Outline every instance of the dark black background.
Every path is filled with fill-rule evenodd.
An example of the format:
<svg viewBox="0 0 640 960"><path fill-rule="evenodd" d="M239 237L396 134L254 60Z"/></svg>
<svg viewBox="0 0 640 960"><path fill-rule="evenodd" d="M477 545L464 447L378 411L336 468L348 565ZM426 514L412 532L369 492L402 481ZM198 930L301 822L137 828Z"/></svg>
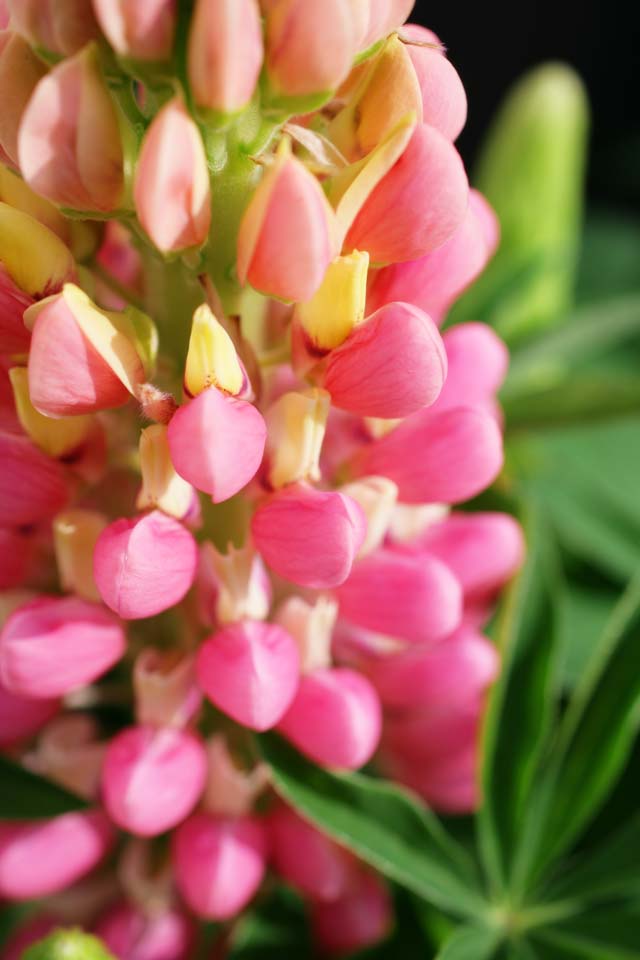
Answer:
<svg viewBox="0 0 640 960"><path fill-rule="evenodd" d="M581 3L565 0L534 2L451 2L418 0L410 19L432 28L444 43L465 84L469 101L469 120L457 144L471 170L481 135L507 86L530 66L549 59L563 59L577 68L587 85L593 111L589 174L589 193L591 201L640 211L640 4L635 0L585 0Z"/></svg>

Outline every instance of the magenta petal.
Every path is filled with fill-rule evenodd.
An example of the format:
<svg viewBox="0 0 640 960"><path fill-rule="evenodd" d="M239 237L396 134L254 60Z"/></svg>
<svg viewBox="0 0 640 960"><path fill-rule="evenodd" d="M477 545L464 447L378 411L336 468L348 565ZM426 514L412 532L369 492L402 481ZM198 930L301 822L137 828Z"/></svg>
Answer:
<svg viewBox="0 0 640 960"><path fill-rule="evenodd" d="M447 380L435 406L437 411L464 405L484 405L493 404L495 395L501 386L507 372L509 357L507 346L487 324L472 322L457 325L446 332L443 338L449 365Z"/></svg>
<svg viewBox="0 0 640 960"><path fill-rule="evenodd" d="M302 484L295 484L276 493L257 509L252 520L252 533L257 548L268 565L281 576L299 585L317 589L324 589L336 586L344 581L349 574L354 559L364 539L367 524L362 510L350 497L336 492L319 491Z"/></svg>
<svg viewBox="0 0 640 960"><path fill-rule="evenodd" d="M377 876L368 872L362 872L345 895L331 902L314 903L311 908L311 920L315 939L332 955L352 954L375 944L388 936L393 920L391 897L383 881Z"/></svg>
<svg viewBox="0 0 640 960"><path fill-rule="evenodd" d="M40 699L36 700L20 696L0 686L0 747L6 747L23 738L31 736L47 723L60 709L60 702L55 699Z"/></svg>
<svg viewBox="0 0 640 960"><path fill-rule="evenodd" d="M194 943L195 932L193 920L177 907L158 908L150 911L127 901L121 901L110 908L94 928L94 932L116 957L125 957L131 960L189 960Z"/></svg>
<svg viewBox="0 0 640 960"><path fill-rule="evenodd" d="M293 700L299 683L299 657L297 645L292 637L279 626L257 621L247 621L230 625L205 641L198 654L197 673L199 683L211 701L220 709L241 724L255 730L263 731L272 727L278 722Z"/></svg>
<svg viewBox="0 0 640 960"><path fill-rule="evenodd" d="M86 813L69 813L52 819L35 822L0 822L0 895L10 900L25 900L43 897L66 889L94 868L104 856L113 841L113 830L106 816L100 811L90 811Z"/></svg>
<svg viewBox="0 0 640 960"><path fill-rule="evenodd" d="M173 861L178 889L188 906L200 917L212 920L225 920L236 915L251 899L261 884L265 871L267 847L264 830L260 822L252 818L221 818L198 812L181 825L173 837Z"/></svg>
<svg viewBox="0 0 640 960"><path fill-rule="evenodd" d="M474 496L492 483L500 471L503 461L502 435L494 417L481 409L466 407L458 407L441 412L426 410L413 415L385 437L373 443L354 459L353 467L359 476L382 475L394 481L399 489L399 501L407 503L457 503Z"/></svg>
<svg viewBox="0 0 640 960"><path fill-rule="evenodd" d="M110 613L101 606L72 596L39 598L20 607L9 616L0 634L0 675L4 686L17 695L35 698L50 698L60 696L97 679L115 664L125 652L125 637L121 626Z"/></svg>
<svg viewBox="0 0 640 960"><path fill-rule="evenodd" d="M356 414L375 417L392 418L405 417L434 402L442 389L447 372L447 358L442 340L434 323L422 310L407 303L387 303L356 328L342 345L330 353L322 385L330 394L335 405Z"/></svg>
<svg viewBox="0 0 640 960"><path fill-rule="evenodd" d="M340 605L340 616L361 627L411 642L436 641L450 633L459 625L462 614L462 591L453 573L440 561L427 555L411 555L388 549L381 549L355 564L350 577L335 592Z"/></svg>
<svg viewBox="0 0 640 960"><path fill-rule="evenodd" d="M0 462L2 466L0 473L0 526L17 526L34 524L50 518L60 511L67 501L68 494L64 469L58 462L49 458L32 444L26 437L0 431Z"/></svg>
<svg viewBox="0 0 640 960"><path fill-rule="evenodd" d="M357 769L369 760L377 747L381 730L381 712L380 703L374 689L368 681L358 673L346 668L332 668L315 671L302 677L296 698L277 728L302 752L319 764L343 769Z"/></svg>
<svg viewBox="0 0 640 960"><path fill-rule="evenodd" d="M180 475L198 489L210 494L215 503L224 501L242 489L256 474L262 458L266 437L266 426L261 414L250 402L229 397L212 386L178 409L169 424L168 437L172 462Z"/></svg>
<svg viewBox="0 0 640 960"><path fill-rule="evenodd" d="M102 795L108 814L120 827L140 836L155 836L173 827L189 815L204 789L207 765L206 752L200 739L189 732L169 727L157 729L149 726L137 726L122 731L111 741L106 754L102 774Z"/></svg>
<svg viewBox="0 0 640 960"><path fill-rule="evenodd" d="M106 527L97 541L94 553L94 574L96 585L104 602L124 619L136 619L149 617L168 609L181 601L193 583L197 564L197 547L193 536L177 520L156 511L137 518L117 520Z"/></svg>
<svg viewBox="0 0 640 960"><path fill-rule="evenodd" d="M354 874L354 858L345 850L311 824L302 819L293 809L281 804L269 815L268 824L273 865L280 876L302 894L314 900L333 901L344 896L348 890Z"/></svg>

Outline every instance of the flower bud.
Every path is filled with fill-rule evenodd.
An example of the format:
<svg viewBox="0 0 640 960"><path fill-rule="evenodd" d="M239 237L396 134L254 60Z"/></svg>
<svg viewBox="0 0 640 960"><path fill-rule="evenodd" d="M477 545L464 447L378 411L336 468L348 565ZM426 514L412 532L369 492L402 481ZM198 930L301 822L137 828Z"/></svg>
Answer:
<svg viewBox="0 0 640 960"><path fill-rule="evenodd" d="M18 153L21 172L31 187L54 203L79 210L109 212L120 206L124 189L122 148L116 111L100 71L96 48L92 45L54 67L38 84L25 110L18 135ZM65 156L65 164L60 163L60 156Z"/></svg>
<svg viewBox="0 0 640 960"><path fill-rule="evenodd" d="M359 626L413 643L431 642L442 639L459 625L462 613L462 592L459 584L449 569L440 561L427 556L408 556L396 550L381 549L356 563L348 579L336 592L340 608L340 616Z"/></svg>
<svg viewBox="0 0 640 960"><path fill-rule="evenodd" d="M259 764L250 771L242 769L236 765L223 735L217 734L208 741L207 748L209 774L202 804L208 813L221 816L236 817L246 816L251 812L256 798L269 783L269 769L263 764Z"/></svg>
<svg viewBox="0 0 640 960"><path fill-rule="evenodd" d="M297 644L300 658L300 667L303 674L331 666L331 645L332 633L337 614L337 604L331 599L321 596L312 604L298 596L294 595L285 600L276 612L275 621L293 637Z"/></svg>
<svg viewBox="0 0 640 960"><path fill-rule="evenodd" d="M106 753L102 774L102 795L105 807L112 820L123 829L140 836L155 836L176 826L191 812L203 791L206 777L206 754L200 738L186 731L171 727L161 728L140 725L124 729L111 741Z"/></svg>
<svg viewBox="0 0 640 960"><path fill-rule="evenodd" d="M340 492L349 496L359 504L363 511L367 521L367 530L365 538L358 554L358 560L371 553L379 547L384 540L392 520L397 501L397 488L394 483L385 477L373 476L357 480L342 487Z"/></svg>
<svg viewBox="0 0 640 960"><path fill-rule="evenodd" d="M136 707L136 716L138 723L144 726L172 727L181 728L187 725L194 717L200 708L202 697L196 682L194 660L192 656L182 655L176 652L168 652L164 654L153 648L144 648L137 657L133 669L133 679Z"/></svg>
<svg viewBox="0 0 640 960"><path fill-rule="evenodd" d="M305 301L310 299L320 286L327 268L337 253L335 217L318 181L292 153L290 139L285 136L281 140L274 160L267 169L242 217L238 238L237 257L237 271L240 283L248 282L263 294L289 301Z"/></svg>
<svg viewBox="0 0 640 960"><path fill-rule="evenodd" d="M25 323L34 330L29 358L29 388L32 405L40 412L49 417L73 416L121 406L132 395L136 395L146 376L145 364L132 326L131 313L108 313L97 308L83 291L72 284L65 284L62 292L30 308L25 314ZM144 315L135 312L134 319L142 318L150 324Z"/></svg>
<svg viewBox="0 0 640 960"><path fill-rule="evenodd" d="M185 369L184 386L189 396L194 397L207 388L212 386L232 396L237 396L247 391L248 379L231 338L223 326L216 318L207 304L202 304L194 313Z"/></svg>
<svg viewBox="0 0 640 960"><path fill-rule="evenodd" d="M477 406L493 412L495 408L495 397L503 382L507 372L509 357L506 345L488 325L479 323L466 323L453 326L443 337L449 366L447 380L434 408L439 411L461 406Z"/></svg>
<svg viewBox="0 0 640 960"><path fill-rule="evenodd" d="M462 162L455 148L434 128L424 124L418 124L405 150L390 170L377 184L369 195L349 228L345 242L345 250L368 250L372 263L381 264L416 259L437 248L453 235L464 219L468 202L468 183Z"/></svg>
<svg viewBox="0 0 640 960"><path fill-rule="evenodd" d="M211 625L237 622L243 620L263 620L268 616L272 595L271 585L261 557L249 546L237 548L230 544L226 554L219 553L210 541L201 545L198 576L201 602L204 608L204 621Z"/></svg>
<svg viewBox="0 0 640 960"><path fill-rule="evenodd" d="M121 56L144 61L165 61L171 58L176 20L176 0L92 0L96 17L101 28L114 50Z"/></svg>
<svg viewBox="0 0 640 960"><path fill-rule="evenodd" d="M457 72L441 49L424 45L434 42L432 32L417 24L406 24L402 30L402 39L408 42L406 48L416 74L422 98L423 112L423 121L438 129L448 140L455 141L464 127L467 115L467 99L463 84Z"/></svg>
<svg viewBox="0 0 640 960"><path fill-rule="evenodd" d="M77 449L86 437L93 424L89 416L55 419L44 416L33 407L30 399L27 367L14 367L9 372L14 394L16 408L20 422L25 432L36 445L51 457L59 458Z"/></svg>
<svg viewBox="0 0 640 960"><path fill-rule="evenodd" d="M278 726L278 730L309 758L320 765L348 769L357 769L370 760L378 744L381 728L381 708L376 693L368 681L357 672L344 668L333 668L316 671L302 676L296 697Z"/></svg>
<svg viewBox="0 0 640 960"><path fill-rule="evenodd" d="M274 867L285 882L291 885L304 896L316 901L335 901L345 896L353 879L355 863L351 854L302 818L291 808L280 803L270 814L267 823Z"/></svg>
<svg viewBox="0 0 640 960"><path fill-rule="evenodd" d="M311 922L315 937L324 949L334 954L351 954L373 946L388 936L393 920L391 898L383 881L376 875L363 871L344 896L332 901L314 903L311 912Z"/></svg>
<svg viewBox="0 0 640 960"><path fill-rule="evenodd" d="M0 525L8 527L34 524L51 518L66 504L68 497L67 480L63 469L59 463L47 457L26 438L9 433L0 432L0 460L2 467L0 474Z"/></svg>
<svg viewBox="0 0 640 960"><path fill-rule="evenodd" d="M63 590L74 593L86 600L99 601L100 597L93 576L93 555L97 539L107 525L107 519L96 511L74 508L59 514L55 517L53 524L54 545L60 585Z"/></svg>
<svg viewBox="0 0 640 960"><path fill-rule="evenodd" d="M474 496L492 483L500 471L503 461L502 437L494 417L482 410L470 407L458 407L441 412L424 410L409 418L387 435L371 444L356 457L352 465L359 476L375 474L386 476L395 482L398 488L400 501L406 503L457 503Z"/></svg>
<svg viewBox="0 0 640 960"><path fill-rule="evenodd" d="M172 851L177 885L181 895L188 906L198 917L216 921L227 920L240 912L252 898L262 882L266 865L267 844L263 826L258 820L251 818L222 818L203 813L196 813L183 823L174 834Z"/></svg>
<svg viewBox="0 0 640 960"><path fill-rule="evenodd" d="M18 132L23 113L37 84L47 71L44 63L37 57L23 37L6 29L0 36L0 148L14 168L18 166Z"/></svg>
<svg viewBox="0 0 640 960"><path fill-rule="evenodd" d="M341 345L352 331L364 319L367 286L368 254L355 251L349 255L338 257L329 264L321 285L311 299L306 302L297 304L294 313L294 327L299 324L308 340L312 363L316 362L320 353L333 349Z"/></svg>
<svg viewBox="0 0 640 960"><path fill-rule="evenodd" d="M342 345L330 353L321 381L336 406L362 416L393 418L405 417L433 403L442 389L447 372L447 360L442 340L433 321L419 309L405 303L392 303L383 307L353 330Z"/></svg>
<svg viewBox="0 0 640 960"><path fill-rule="evenodd" d="M16 742L31 736L44 726L60 710L60 702L56 699L40 699L36 700L15 694L0 684L0 747L6 748L12 746Z"/></svg>
<svg viewBox="0 0 640 960"><path fill-rule="evenodd" d="M225 395L214 387L203 391L178 409L172 418L168 430L168 441L173 464L180 475L198 489L209 494L216 504L224 501L242 489L255 475L262 459L266 435L266 427L261 414L251 403Z"/></svg>
<svg viewBox="0 0 640 960"><path fill-rule="evenodd" d="M247 105L255 90L262 63L263 52L262 29L260 14L256 0L197 0L191 22L188 45L188 73L191 90L195 103L201 108L222 113L234 113Z"/></svg>
<svg viewBox="0 0 640 960"><path fill-rule="evenodd" d="M495 215L484 199L477 191L471 190L469 194L469 204L464 220L452 236L439 248L415 260L387 266L376 272L368 291L367 310L372 311L389 302L400 299L407 301L419 307L431 316L434 321L440 325L452 304L485 267L494 249L487 236L487 220L495 221Z"/></svg>
<svg viewBox="0 0 640 960"><path fill-rule="evenodd" d="M181 910L168 906L163 909L145 909L132 903L121 901L111 907L107 913L100 918L94 929L97 936L114 955L132 960L187 960L191 956L195 938L194 922Z"/></svg>
<svg viewBox="0 0 640 960"><path fill-rule="evenodd" d="M197 661L198 681L208 697L217 707L239 723L252 729L262 731L273 727L281 718L291 703L298 687L299 657L294 639L280 627L258 621L245 621L241 623L229 625L206 640L199 650Z"/></svg>
<svg viewBox="0 0 640 960"><path fill-rule="evenodd" d="M121 627L110 614L100 606L75 597L41 597L20 607L9 616L0 634L0 681L11 691L24 696L36 698L57 697L95 680L113 666L123 654L125 647L125 637Z"/></svg>
<svg viewBox="0 0 640 960"><path fill-rule="evenodd" d="M462 587L466 598L475 599L494 595L515 573L523 562L525 546L522 529L516 520L508 514L491 512L455 513L432 525L418 538L419 549L425 550L445 563L454 572Z"/></svg>
<svg viewBox="0 0 640 960"><path fill-rule="evenodd" d="M363 31L359 41L359 50L364 51L402 25L409 15L416 0L368 0L362 6L367 9L366 22L362 23ZM355 6L359 0L352 0Z"/></svg>
<svg viewBox="0 0 640 960"><path fill-rule="evenodd" d="M90 0L6 0L11 16L11 23L35 48L41 48L48 52L68 57L75 53L96 36L97 31Z"/></svg>
<svg viewBox="0 0 640 960"><path fill-rule="evenodd" d="M266 420L268 436L266 448L268 469L267 474L269 484L275 489L303 480L319 481L320 477L319 459L330 405L330 395L324 390L312 388L301 392L290 392L283 394L271 405L266 414Z"/></svg>
<svg viewBox="0 0 640 960"><path fill-rule="evenodd" d="M110 524L99 536L94 552L94 573L95 581L103 601L123 619L138 619L153 616L179 603L192 585L195 576L197 561L197 547L192 535L177 520L157 511L132 519L122 518Z"/></svg>
<svg viewBox="0 0 640 960"><path fill-rule="evenodd" d="M357 85L347 104L336 116L329 127L328 136L343 155L352 160L357 160L373 151L406 115L413 114L418 122L422 122L423 110L420 86L407 48L396 35L392 35L385 43L381 51L371 62L362 79Z"/></svg>
<svg viewBox="0 0 640 960"><path fill-rule="evenodd" d="M176 472L171 461L167 433L167 427L163 424L154 424L142 430L139 443L142 480L142 487L136 501L136 507L140 510L157 508L168 515L183 520L191 509L196 495L193 487Z"/></svg>
<svg viewBox="0 0 640 960"><path fill-rule="evenodd" d="M342 583L348 576L355 556L362 545L366 530L366 522L360 507L348 497L334 491L319 491L303 484L295 484L280 491L268 498L255 512L252 519L252 532L256 546L267 563L277 574L299 585L316 589L326 589Z"/></svg>
<svg viewBox="0 0 640 960"><path fill-rule="evenodd" d="M101 810L66 814L48 820L12 822L7 821L0 823L0 897L18 901L39 898L64 890L92 870L103 858L112 844L114 837L113 828Z"/></svg>
<svg viewBox="0 0 640 960"><path fill-rule="evenodd" d="M316 93L322 100L347 76L357 49L358 40L350 0L323 0L322 4L310 3L305 0L271 0L263 5L266 22L266 66L271 90L281 96L307 98Z"/></svg>
<svg viewBox="0 0 640 960"><path fill-rule="evenodd" d="M205 243L209 231L211 210L208 166L203 143L198 129L180 98L176 97L167 103L154 118L144 138L136 169L134 192L136 211L141 224L157 248L164 253L179 251Z"/></svg>

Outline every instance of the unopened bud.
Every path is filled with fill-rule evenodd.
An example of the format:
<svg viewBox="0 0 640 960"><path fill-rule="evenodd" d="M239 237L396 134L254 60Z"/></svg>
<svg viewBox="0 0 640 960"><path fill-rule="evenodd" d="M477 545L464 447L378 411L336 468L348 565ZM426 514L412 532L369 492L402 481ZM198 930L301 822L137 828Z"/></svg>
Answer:
<svg viewBox="0 0 640 960"><path fill-rule="evenodd" d="M196 684L193 656L182 655L177 651L163 653L152 648L145 648L137 657L134 667L133 676L136 704L136 717L139 724L161 727L185 727L193 718L201 705L202 695Z"/></svg>
<svg viewBox="0 0 640 960"><path fill-rule="evenodd" d="M251 770L244 770L236 764L223 735L219 734L210 739L207 744L208 762L208 779L203 799L203 805L208 813L222 816L239 817L251 813L256 797L266 786L269 776L268 769L264 764L259 764Z"/></svg>
<svg viewBox="0 0 640 960"><path fill-rule="evenodd" d="M107 519L98 512L78 508L69 510L57 515L53 522L54 545L59 578L62 589L76 594L88 600L101 600L93 576L93 553L98 537L107 524Z"/></svg>
<svg viewBox="0 0 640 960"><path fill-rule="evenodd" d="M0 36L0 146L6 157L14 166L18 167L18 130L24 111L36 85L46 72L46 66L35 54L25 39L18 34L6 30Z"/></svg>
<svg viewBox="0 0 640 960"><path fill-rule="evenodd" d="M244 620L262 620L267 617L271 603L271 585L261 557L249 545L238 549L230 545L226 554L219 553L210 542L204 542L200 552L199 577L200 594L207 607L206 614L209 621L221 624L238 622Z"/></svg>
<svg viewBox="0 0 640 960"><path fill-rule="evenodd" d="M324 389L312 388L303 392L287 392L275 401L266 413L268 436L266 448L269 466L268 478L272 487L277 489L290 483L306 480L316 481L320 479L319 459L330 405L330 396Z"/></svg>
<svg viewBox="0 0 640 960"><path fill-rule="evenodd" d="M101 28L112 46L119 55L145 61L164 61L169 59L172 51L176 17L176 0L93 0L94 9Z"/></svg>
<svg viewBox="0 0 640 960"><path fill-rule="evenodd" d="M246 385L247 379L231 338L220 322L215 317L208 305L202 304L194 313L185 370L185 389L190 396L195 396L207 388L213 386L233 396L238 396Z"/></svg>
<svg viewBox="0 0 640 960"><path fill-rule="evenodd" d="M18 417L25 432L37 446L52 457L58 458L77 449L86 437L92 425L90 416L82 416L56 419L42 415L32 404L30 400L27 367L14 367L9 371Z"/></svg>
<svg viewBox="0 0 640 960"><path fill-rule="evenodd" d="M139 510L158 508L168 515L182 519L190 512L195 494L193 487L178 474L172 464L167 437L167 428L164 424L156 423L142 431L139 444L142 487L136 501L136 505Z"/></svg>

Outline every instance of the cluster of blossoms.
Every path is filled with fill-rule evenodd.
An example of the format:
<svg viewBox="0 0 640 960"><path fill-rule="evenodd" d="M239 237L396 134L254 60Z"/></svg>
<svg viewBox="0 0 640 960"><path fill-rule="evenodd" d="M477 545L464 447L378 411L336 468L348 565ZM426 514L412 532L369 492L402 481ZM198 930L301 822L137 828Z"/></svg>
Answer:
<svg viewBox="0 0 640 960"><path fill-rule="evenodd" d="M0 618L0 744L15 760L86 797L91 808L42 821L0 823L0 899L44 901L6 956L60 921L95 929L121 960L178 960L190 957L195 918L228 921L250 903L269 867L304 894L321 945L339 952L382 937L390 921L389 895L378 877L274 797L250 732L274 729L307 757L330 768L355 769L370 761L445 812L468 812L477 804L476 742L485 694L499 667L495 649L481 632L501 588L521 562L522 534L511 516L456 508L492 483L502 466L501 419L495 397L508 365L505 347L488 327L471 322L438 332L450 305L486 264L499 239L494 214L469 184L453 143L465 122L466 98L459 78L434 33L405 22L413 3L398 0L7 0L0 46L0 429Z"/></svg>

